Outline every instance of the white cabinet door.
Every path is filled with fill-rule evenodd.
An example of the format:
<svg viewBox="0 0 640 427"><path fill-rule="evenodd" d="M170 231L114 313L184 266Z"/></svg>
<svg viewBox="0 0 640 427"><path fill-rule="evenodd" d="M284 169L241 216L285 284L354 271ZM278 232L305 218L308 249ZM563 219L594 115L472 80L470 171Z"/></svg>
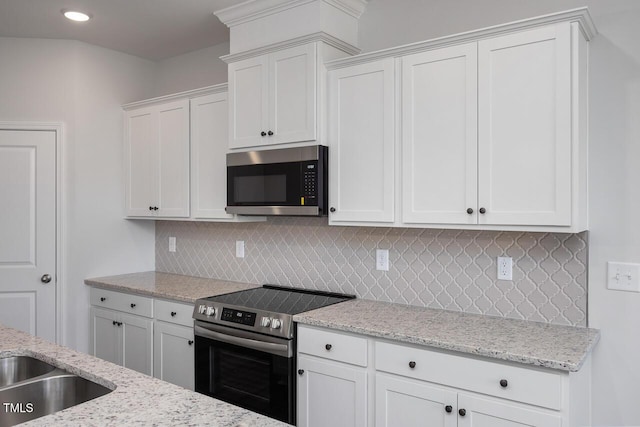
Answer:
<svg viewBox="0 0 640 427"><path fill-rule="evenodd" d="M228 111L227 92L213 94L191 99L191 200L192 206L191 215L195 218L230 219L234 217L225 212L227 187L226 164L226 156L228 141Z"/></svg>
<svg viewBox="0 0 640 427"><path fill-rule="evenodd" d="M403 186L402 221L406 223L455 224L476 224L477 213L477 43L471 43L406 56L402 58L402 179Z"/></svg>
<svg viewBox="0 0 640 427"><path fill-rule="evenodd" d="M429 385L426 383L378 373L376 377L376 427L393 427L397 426L410 427L419 427L423 426L436 427L457 427L457 393Z"/></svg>
<svg viewBox="0 0 640 427"><path fill-rule="evenodd" d="M122 360L122 366L129 368L148 375L152 375L153 347L152 348L153 330L153 324L152 320L138 316L124 314L120 314L120 322L119 327L121 336Z"/></svg>
<svg viewBox="0 0 640 427"><path fill-rule="evenodd" d="M527 408L514 404L509 404L508 401L499 401L494 399L477 397L462 393L458 393L458 405L459 411L463 411L458 418L458 427L561 427L562 421L560 415L553 415L539 410L532 406Z"/></svg>
<svg viewBox="0 0 640 427"><path fill-rule="evenodd" d="M125 134L126 212L128 216L175 217L189 217L189 103L186 99L129 111L125 115Z"/></svg>
<svg viewBox="0 0 640 427"><path fill-rule="evenodd" d="M155 322L154 333L154 376L158 378L194 391L194 341L193 328L160 322Z"/></svg>
<svg viewBox="0 0 640 427"><path fill-rule="evenodd" d="M395 118L394 61L392 57L377 61L333 70L329 71L329 133L332 144L329 151L330 163L329 187L330 223L335 224L352 221L390 223L394 222L394 204Z"/></svg>
<svg viewBox="0 0 640 427"><path fill-rule="evenodd" d="M478 220L480 224L513 225L542 225L571 226L571 53L570 24L564 23L479 41L478 47L479 81L479 183L478 206L481 210Z"/></svg>
<svg viewBox="0 0 640 427"><path fill-rule="evenodd" d="M303 371L298 377L298 427L305 427L365 427L367 423L367 376L366 369L336 362L321 361L304 355L298 355L298 369Z"/></svg>
<svg viewBox="0 0 640 427"><path fill-rule="evenodd" d="M153 107L139 109L125 112L125 150L126 194L126 215L131 216L156 216L156 212L152 208L158 205L158 165L159 161L158 152L156 119L157 115Z"/></svg>
<svg viewBox="0 0 640 427"><path fill-rule="evenodd" d="M121 354L120 331L117 324L117 313L111 310L106 310L95 308L91 308L90 312L91 318L92 354L97 357L116 364L121 364Z"/></svg>
<svg viewBox="0 0 640 427"><path fill-rule="evenodd" d="M268 129L268 102L269 93L268 80L269 76L268 69L268 54L228 64L229 88L229 149L264 145L269 143L266 133Z"/></svg>
<svg viewBox="0 0 640 427"><path fill-rule="evenodd" d="M291 48L276 52L269 55L269 69L270 73L269 84L269 130L274 134L266 140L271 144L316 140L316 47L314 43L305 45Z"/></svg>

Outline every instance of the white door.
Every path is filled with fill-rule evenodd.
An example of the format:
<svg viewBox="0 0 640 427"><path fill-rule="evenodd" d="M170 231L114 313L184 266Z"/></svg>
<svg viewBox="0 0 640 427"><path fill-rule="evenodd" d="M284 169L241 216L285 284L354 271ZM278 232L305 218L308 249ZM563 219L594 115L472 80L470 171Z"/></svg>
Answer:
<svg viewBox="0 0 640 427"><path fill-rule="evenodd" d="M376 427L392 427L396 426L411 427L427 426L432 427L457 427L457 393L432 386L425 383L382 374L376 374Z"/></svg>
<svg viewBox="0 0 640 427"><path fill-rule="evenodd" d="M477 43L471 43L402 57L402 149L403 197L402 222L407 223L455 224L476 224L477 213Z"/></svg>
<svg viewBox="0 0 640 427"><path fill-rule="evenodd" d="M365 427L367 423L367 374L365 369L351 366L346 364L322 361L304 356L298 356L298 427Z"/></svg>
<svg viewBox="0 0 640 427"><path fill-rule="evenodd" d="M199 218L232 219L233 215L227 214L225 210L226 204L227 182L226 155L228 143L228 113L227 92L198 97L191 100L191 189L192 217Z"/></svg>
<svg viewBox="0 0 640 427"><path fill-rule="evenodd" d="M56 336L56 131L45 131L0 130L0 227L0 323L55 342Z"/></svg>
<svg viewBox="0 0 640 427"><path fill-rule="evenodd" d="M460 393L458 396L458 406L459 410L458 427L561 427L562 421L560 416L547 413L534 407L530 407L526 408L521 405L510 404L506 401L499 401L492 399L482 398Z"/></svg>
<svg viewBox="0 0 640 427"><path fill-rule="evenodd" d="M329 131L331 146L329 151L330 163L329 187L330 223L335 224L342 222L371 222L390 223L394 222L394 194L395 117L394 58L389 58L377 61L329 71Z"/></svg>
<svg viewBox="0 0 640 427"><path fill-rule="evenodd" d="M268 55L262 55L257 57L231 63L228 68L229 88L229 149L264 145L269 143L267 134L268 124Z"/></svg>
<svg viewBox="0 0 640 427"><path fill-rule="evenodd" d="M119 316L121 320L118 325L121 334L122 356L122 366L129 368L148 375L152 375L153 361L153 349L152 345L153 335L153 324L152 320L138 316L123 314Z"/></svg>
<svg viewBox="0 0 640 427"><path fill-rule="evenodd" d="M158 197L158 167L159 161L158 157L157 130L156 122L157 116L155 107L147 107L125 112L125 180L126 216L152 217L157 216L159 202Z"/></svg>
<svg viewBox="0 0 640 427"><path fill-rule="evenodd" d="M271 144L316 140L316 47L314 43L291 48L276 52L269 55L270 86L269 91L269 131L274 132L267 141Z"/></svg>
<svg viewBox="0 0 640 427"><path fill-rule="evenodd" d="M92 307L90 311L91 321L92 351L92 355L116 364L121 364L121 334L118 326L117 313L111 310L105 310Z"/></svg>
<svg viewBox="0 0 640 427"><path fill-rule="evenodd" d="M161 379L194 391L194 339L193 328L175 325L163 322L156 322L154 325L154 376Z"/></svg>
<svg viewBox="0 0 640 427"><path fill-rule="evenodd" d="M483 224L507 224L571 226L571 54L570 23L565 23L479 41L478 47L479 91L479 150L478 223Z"/></svg>

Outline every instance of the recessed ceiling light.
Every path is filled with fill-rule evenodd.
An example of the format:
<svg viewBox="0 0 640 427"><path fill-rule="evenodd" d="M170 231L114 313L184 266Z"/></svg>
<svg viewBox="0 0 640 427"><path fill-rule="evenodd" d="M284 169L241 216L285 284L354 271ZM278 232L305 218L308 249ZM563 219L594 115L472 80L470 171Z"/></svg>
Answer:
<svg viewBox="0 0 640 427"><path fill-rule="evenodd" d="M64 16L68 19L79 22L83 22L88 21L91 17L90 15L77 11L67 10L63 10L62 12Z"/></svg>

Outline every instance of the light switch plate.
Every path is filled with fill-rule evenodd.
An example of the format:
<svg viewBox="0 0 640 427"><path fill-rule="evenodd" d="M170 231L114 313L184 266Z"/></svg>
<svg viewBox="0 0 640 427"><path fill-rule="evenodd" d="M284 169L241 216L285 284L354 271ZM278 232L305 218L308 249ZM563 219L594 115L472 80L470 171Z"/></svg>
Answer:
<svg viewBox="0 0 640 427"><path fill-rule="evenodd" d="M245 254L245 252L244 241L236 241L236 257L240 258L244 258Z"/></svg>
<svg viewBox="0 0 640 427"><path fill-rule="evenodd" d="M631 263L609 262L607 264L607 285L608 289L635 292L640 292L640 264Z"/></svg>
<svg viewBox="0 0 640 427"><path fill-rule="evenodd" d="M512 280L512 257L498 257L497 262L497 280L505 280L509 281Z"/></svg>
<svg viewBox="0 0 640 427"><path fill-rule="evenodd" d="M385 249L377 249L376 252L376 270L387 271L389 270L389 251Z"/></svg>
<svg viewBox="0 0 640 427"><path fill-rule="evenodd" d="M176 252L176 237L169 237L169 252Z"/></svg>

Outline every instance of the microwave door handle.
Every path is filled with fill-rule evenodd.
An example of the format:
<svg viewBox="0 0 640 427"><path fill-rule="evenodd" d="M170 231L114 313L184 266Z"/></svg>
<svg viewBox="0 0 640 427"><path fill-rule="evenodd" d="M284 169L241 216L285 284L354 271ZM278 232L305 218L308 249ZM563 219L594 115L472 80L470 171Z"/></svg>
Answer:
<svg viewBox="0 0 640 427"><path fill-rule="evenodd" d="M195 325L194 328L195 335L227 343L236 345L285 357L289 357L289 346L285 344L269 343L251 339L238 337L213 331L197 325Z"/></svg>

